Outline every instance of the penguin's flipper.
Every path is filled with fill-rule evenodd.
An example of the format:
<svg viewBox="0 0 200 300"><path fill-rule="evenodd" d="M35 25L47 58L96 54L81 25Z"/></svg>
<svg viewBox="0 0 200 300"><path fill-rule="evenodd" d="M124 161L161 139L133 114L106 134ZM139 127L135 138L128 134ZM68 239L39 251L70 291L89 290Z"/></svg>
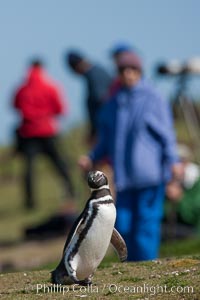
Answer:
<svg viewBox="0 0 200 300"><path fill-rule="evenodd" d="M64 247L63 252L63 256L64 254L66 249L69 245L74 236L75 235L83 220L84 212L77 218L77 219L73 225L69 233L66 241Z"/></svg>
<svg viewBox="0 0 200 300"><path fill-rule="evenodd" d="M111 239L111 243L114 248L116 251L121 262L122 262L126 261L128 254L126 244L124 240L118 231L114 228Z"/></svg>

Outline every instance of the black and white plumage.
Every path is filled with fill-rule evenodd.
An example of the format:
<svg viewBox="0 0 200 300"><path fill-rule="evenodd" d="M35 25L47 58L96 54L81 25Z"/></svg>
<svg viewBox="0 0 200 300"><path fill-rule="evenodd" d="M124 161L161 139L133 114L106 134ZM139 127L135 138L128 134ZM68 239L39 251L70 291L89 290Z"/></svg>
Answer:
<svg viewBox="0 0 200 300"><path fill-rule="evenodd" d="M83 285L91 284L91 280L94 272L103 259L110 243L113 245L121 261L125 261L127 257L127 249L124 240L114 227L116 216L116 209L110 191L107 178L102 171L91 171L88 176L88 184L91 189L91 195L87 202L83 211L74 224L69 234L65 244L61 261L56 269L52 273L52 282L58 284L77 283Z"/></svg>

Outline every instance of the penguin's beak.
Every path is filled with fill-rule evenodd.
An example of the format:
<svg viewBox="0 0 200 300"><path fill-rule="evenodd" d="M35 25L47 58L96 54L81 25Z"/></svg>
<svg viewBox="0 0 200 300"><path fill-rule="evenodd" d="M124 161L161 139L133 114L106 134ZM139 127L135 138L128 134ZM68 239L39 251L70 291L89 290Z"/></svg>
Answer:
<svg viewBox="0 0 200 300"><path fill-rule="evenodd" d="M102 182L104 178L104 174L102 172L98 171L91 171L93 172L89 172L88 176L88 180L89 186L93 187L91 188L101 185L101 180Z"/></svg>
<svg viewBox="0 0 200 300"><path fill-rule="evenodd" d="M102 178L103 180L103 173L97 172L99 173L96 172L92 177L92 181L95 183L98 183Z"/></svg>

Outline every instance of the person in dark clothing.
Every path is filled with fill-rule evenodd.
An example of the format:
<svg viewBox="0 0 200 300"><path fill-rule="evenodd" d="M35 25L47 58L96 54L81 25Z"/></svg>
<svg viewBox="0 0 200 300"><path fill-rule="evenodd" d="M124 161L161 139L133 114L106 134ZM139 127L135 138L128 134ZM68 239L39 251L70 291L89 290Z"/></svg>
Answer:
<svg viewBox="0 0 200 300"><path fill-rule="evenodd" d="M74 192L67 166L60 154L56 146L56 139L59 129L57 122L56 117L64 112L64 103L60 95L58 87L48 78L43 69L42 61L36 60L32 62L28 71L27 77L21 86L17 90L14 99L13 105L19 112L21 116L21 123L17 131L17 150L22 153L25 159L25 174L24 178L25 192L25 204L27 208L33 208L35 204L35 198L33 184L34 186L34 176L33 172L35 156L39 153L43 153L49 157L59 173L63 177L68 195L73 198L74 196Z"/></svg>
<svg viewBox="0 0 200 300"><path fill-rule="evenodd" d="M87 87L87 91L86 106L88 114L90 126L89 139L90 142L93 142L96 136L97 122L100 109L105 100L106 95L111 82L111 77L103 67L92 63L87 60L84 56L77 51L70 51L66 57L66 61L68 65L75 73L80 75L84 77Z"/></svg>

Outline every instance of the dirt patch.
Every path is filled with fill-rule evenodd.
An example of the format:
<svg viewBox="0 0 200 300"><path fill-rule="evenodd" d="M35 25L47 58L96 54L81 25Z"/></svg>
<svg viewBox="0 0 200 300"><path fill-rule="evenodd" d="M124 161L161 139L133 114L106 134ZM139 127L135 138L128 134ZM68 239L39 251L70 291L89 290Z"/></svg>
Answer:
<svg viewBox="0 0 200 300"><path fill-rule="evenodd" d="M40 267L40 266L54 262L61 258L62 252L66 238L61 238L45 241L34 241L24 242L13 247L5 247L1 248L0 255L0 271L19 270L26 270Z"/></svg>

